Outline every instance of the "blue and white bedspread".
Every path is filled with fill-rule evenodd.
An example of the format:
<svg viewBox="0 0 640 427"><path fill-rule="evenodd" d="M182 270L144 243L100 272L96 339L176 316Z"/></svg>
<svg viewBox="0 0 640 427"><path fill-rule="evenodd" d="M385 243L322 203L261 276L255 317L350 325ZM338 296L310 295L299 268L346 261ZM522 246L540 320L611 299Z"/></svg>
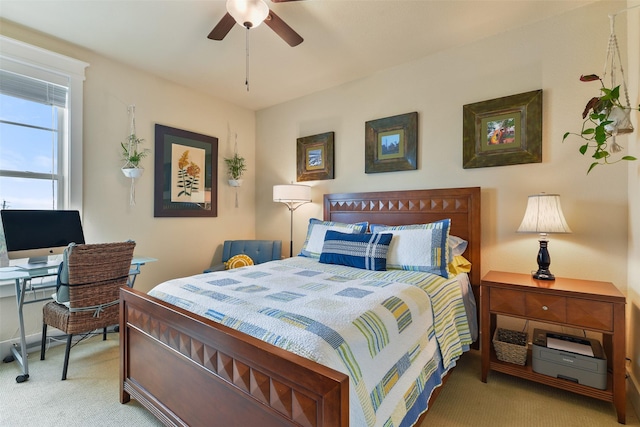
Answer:
<svg viewBox="0 0 640 427"><path fill-rule="evenodd" d="M372 271L320 263L315 259L296 257L253 266L171 280L157 286L148 294L345 373L350 376L350 418L352 426L399 426L410 408L414 407L411 417L415 418L426 409L426 402L432 391L428 388L441 384L442 366L448 370L472 342L459 283L453 279L412 271ZM403 422L414 423L414 418Z"/></svg>

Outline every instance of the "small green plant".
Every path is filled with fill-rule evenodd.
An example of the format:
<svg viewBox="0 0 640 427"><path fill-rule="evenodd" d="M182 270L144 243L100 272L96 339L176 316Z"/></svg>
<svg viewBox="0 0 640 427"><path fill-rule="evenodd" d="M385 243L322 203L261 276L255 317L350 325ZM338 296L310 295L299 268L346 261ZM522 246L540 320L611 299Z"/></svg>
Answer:
<svg viewBox="0 0 640 427"><path fill-rule="evenodd" d="M140 151L139 146L143 143L144 139L138 138L135 134L131 134L128 138L127 143L121 142L122 151L121 156L122 159L125 163L123 168L139 168L140 162L148 155L150 150L145 148Z"/></svg>
<svg viewBox="0 0 640 427"><path fill-rule="evenodd" d="M236 152L233 157L227 158L223 158L227 166L227 174L230 179L235 180L239 180L247 169L245 159L237 154Z"/></svg>
<svg viewBox="0 0 640 427"><path fill-rule="evenodd" d="M623 149L615 141L615 137L618 132L618 120L626 115L625 110L637 110L634 108L630 108L621 104L619 99L620 93L620 85L613 88L607 88L601 78L594 74L580 76L580 81L584 82L601 81L601 96L590 98L582 114L584 121L580 133L566 132L563 137L563 142L570 135L575 135L587 141L579 147L580 154L585 155L590 149L594 150L592 156L595 160L588 168L587 175L596 165L612 164L621 161L631 161L638 160L633 156L625 155L616 160L611 161L611 153L617 153ZM608 138L612 138L611 144ZM640 104L637 109L640 111Z"/></svg>

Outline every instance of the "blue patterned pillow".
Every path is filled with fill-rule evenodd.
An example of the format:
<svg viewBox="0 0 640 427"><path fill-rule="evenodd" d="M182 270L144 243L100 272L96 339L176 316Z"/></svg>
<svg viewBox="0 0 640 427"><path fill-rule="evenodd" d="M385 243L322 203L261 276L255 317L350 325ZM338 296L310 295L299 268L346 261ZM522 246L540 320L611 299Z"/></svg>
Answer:
<svg viewBox="0 0 640 427"><path fill-rule="evenodd" d="M324 243L325 235L328 230L334 230L346 233L354 233L359 234L367 232L368 222L364 222L351 224L337 222L323 221L312 217L309 221L308 232L300 254L302 256L314 258L319 258Z"/></svg>
<svg viewBox="0 0 640 427"><path fill-rule="evenodd" d="M398 226L388 226L372 224L370 229L374 233L392 233L394 236L390 245L387 262L387 269L396 269L428 272L449 278L448 267L453 258L451 249L448 244L450 225L450 218L432 223Z"/></svg>
<svg viewBox="0 0 640 427"><path fill-rule="evenodd" d="M343 265L353 267L369 270L382 271L386 270L387 253L393 235L389 233L381 234L348 234L332 230L328 230L325 235L324 243L319 261L322 263Z"/></svg>

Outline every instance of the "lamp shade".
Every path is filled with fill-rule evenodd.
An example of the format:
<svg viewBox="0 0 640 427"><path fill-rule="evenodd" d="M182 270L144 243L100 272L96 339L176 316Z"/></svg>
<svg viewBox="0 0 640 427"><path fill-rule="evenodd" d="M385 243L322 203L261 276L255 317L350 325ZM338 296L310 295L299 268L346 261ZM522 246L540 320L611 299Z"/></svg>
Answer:
<svg viewBox="0 0 640 427"><path fill-rule="evenodd" d="M527 206L524 217L517 231L525 233L572 233L564 217L560 202L560 196L557 194L543 194L533 195L529 196Z"/></svg>
<svg viewBox="0 0 640 427"><path fill-rule="evenodd" d="M311 201L311 186L290 184L288 185L277 185L273 186L273 202L290 203L307 203Z"/></svg>
<svg viewBox="0 0 640 427"><path fill-rule="evenodd" d="M238 24L246 28L254 28L260 25L265 20L269 13L269 9L266 3L262 0L227 0L226 7L228 12Z"/></svg>

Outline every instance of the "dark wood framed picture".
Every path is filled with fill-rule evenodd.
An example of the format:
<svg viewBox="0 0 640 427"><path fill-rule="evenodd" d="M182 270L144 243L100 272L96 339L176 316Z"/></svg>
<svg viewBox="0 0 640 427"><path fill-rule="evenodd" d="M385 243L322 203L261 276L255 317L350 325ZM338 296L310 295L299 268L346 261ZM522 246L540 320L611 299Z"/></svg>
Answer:
<svg viewBox="0 0 640 427"><path fill-rule="evenodd" d="M542 161L542 89L519 94L466 105L463 106L463 169L531 163L538 163Z"/></svg>
<svg viewBox="0 0 640 427"><path fill-rule="evenodd" d="M404 114L365 122L365 173L372 173L411 170L417 169L417 124L418 112Z"/></svg>
<svg viewBox="0 0 640 427"><path fill-rule="evenodd" d="M154 217L217 217L217 172L218 138L162 125L155 124L155 171L154 194Z"/></svg>
<svg viewBox="0 0 640 427"><path fill-rule="evenodd" d="M334 178L334 132L329 132L311 136L303 137L297 139L297 181L325 180Z"/></svg>

